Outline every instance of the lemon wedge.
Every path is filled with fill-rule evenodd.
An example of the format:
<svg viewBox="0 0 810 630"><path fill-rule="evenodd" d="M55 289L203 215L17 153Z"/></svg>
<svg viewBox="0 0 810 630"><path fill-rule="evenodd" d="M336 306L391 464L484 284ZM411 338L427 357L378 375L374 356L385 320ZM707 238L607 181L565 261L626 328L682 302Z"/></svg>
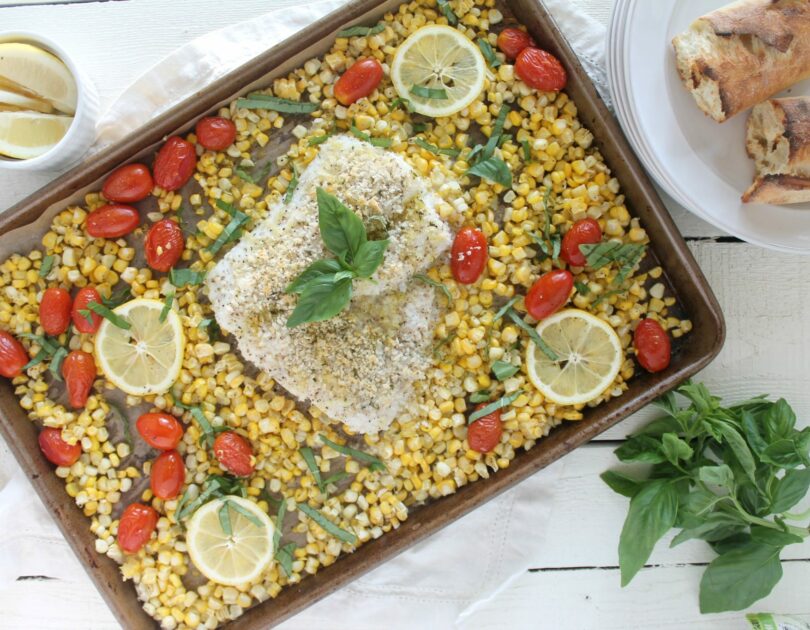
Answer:
<svg viewBox="0 0 810 630"><path fill-rule="evenodd" d="M13 158L24 159L31 159L47 152L62 139L73 121L73 117L61 116L25 111L0 111L0 154Z"/></svg>
<svg viewBox="0 0 810 630"><path fill-rule="evenodd" d="M526 358L529 379L548 401L563 405L584 404L594 399L604 392L615 380L623 360L621 343L616 333L609 324L588 312L576 309L567 309L558 312L541 321L536 328L538 334L558 358L555 362L531 341L527 347Z"/></svg>
<svg viewBox="0 0 810 630"><path fill-rule="evenodd" d="M178 378L182 364L185 344L185 338L180 318L174 310L168 308L163 322L160 315L165 305L157 300L138 298L125 303L114 309L113 313L131 327L125 329L105 317L95 337L96 360L108 380L114 385L129 394L141 396L166 392Z"/></svg>
<svg viewBox="0 0 810 630"><path fill-rule="evenodd" d="M209 579L223 585L238 586L252 581L259 577L272 560L274 526L269 516L252 501L236 496L229 496L207 502L193 514L187 525L186 542L190 558L198 570Z"/></svg>
<svg viewBox="0 0 810 630"><path fill-rule="evenodd" d="M45 113L50 113L54 110L48 103L42 100L24 95L13 91L0 89L0 111L5 110L11 111L26 110L30 110Z"/></svg>
<svg viewBox="0 0 810 630"><path fill-rule="evenodd" d="M391 69L391 77L396 90L402 98L408 99L416 112L433 117L449 116L459 111L474 101L482 92L486 75L486 63L478 47L457 29L442 25L430 25L421 28L405 40L397 50Z"/></svg>
<svg viewBox="0 0 810 630"><path fill-rule="evenodd" d="M45 50L29 44L17 43L1 43L0 48L0 87L39 97L47 101L60 111L71 115L75 113L78 96L76 82L70 71L60 59Z"/></svg>

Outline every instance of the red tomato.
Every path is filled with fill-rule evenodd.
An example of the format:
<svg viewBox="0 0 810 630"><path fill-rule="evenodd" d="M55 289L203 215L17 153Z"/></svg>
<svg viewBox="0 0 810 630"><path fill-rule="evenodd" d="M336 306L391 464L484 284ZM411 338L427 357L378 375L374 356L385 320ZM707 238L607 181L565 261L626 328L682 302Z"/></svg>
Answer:
<svg viewBox="0 0 810 630"><path fill-rule="evenodd" d="M544 274L533 284L525 298L525 305L528 312L535 319L542 320L561 308L568 300L574 285L574 277L569 271L557 269Z"/></svg>
<svg viewBox="0 0 810 630"><path fill-rule="evenodd" d="M533 47L529 47L522 50L517 57L515 65L515 71L518 77L531 87L538 90L556 92L564 89L567 83L567 73L557 58L549 52Z"/></svg>
<svg viewBox="0 0 810 630"><path fill-rule="evenodd" d="M214 454L222 467L231 473L237 476L248 476L253 472L254 466L251 460L253 455L251 446L245 438L233 431L227 431L219 434L216 438L214 444Z"/></svg>
<svg viewBox="0 0 810 630"><path fill-rule="evenodd" d="M136 427L143 440L152 447L161 450L167 451L176 448L182 438L184 431L180 422L173 416L166 413L159 412L142 414L136 421Z"/></svg>
<svg viewBox="0 0 810 630"><path fill-rule="evenodd" d="M107 200L122 203L132 203L148 197L155 185L147 165L136 163L125 165L113 171L104 182L102 193Z"/></svg>
<svg viewBox="0 0 810 630"><path fill-rule="evenodd" d="M509 27L504 29L498 36L497 41L498 48L506 55L509 60L514 61L520 52L526 48L531 46L535 46L534 40L524 31L517 28L513 28Z"/></svg>
<svg viewBox="0 0 810 630"><path fill-rule="evenodd" d="M130 504L123 512L118 527L118 544L125 553L134 553L138 551L148 542L156 528L159 517L158 513L151 507L140 503Z"/></svg>
<svg viewBox="0 0 810 630"><path fill-rule="evenodd" d="M170 450L162 453L155 459L152 465L150 477L150 487L155 496L163 500L175 498L180 492L185 480L185 468L182 456L175 450Z"/></svg>
<svg viewBox="0 0 810 630"><path fill-rule="evenodd" d="M347 106L366 96L370 95L378 86L383 76L383 68L377 60L372 58L364 58L357 61L343 73L334 86L334 96L342 105Z"/></svg>
<svg viewBox="0 0 810 630"><path fill-rule="evenodd" d="M584 267L587 262L585 254L582 253L579 246L585 244L595 244L601 242L602 238L602 231L597 221L591 218L587 218L575 222L564 236L561 246L561 256L563 260L571 266L580 267Z"/></svg>
<svg viewBox="0 0 810 630"><path fill-rule="evenodd" d="M503 429L500 411L496 411L473 422L468 428L467 437L468 443L471 449L481 453L487 453L493 450L499 442L502 434ZM476 408L476 410L483 408L487 403L481 403Z"/></svg>
<svg viewBox="0 0 810 630"><path fill-rule="evenodd" d="M486 238L480 230L470 227L464 227L457 234L452 245L451 256L451 269L454 279L461 284L474 284L483 272L488 260L488 248Z"/></svg>
<svg viewBox="0 0 810 630"><path fill-rule="evenodd" d="M66 385L70 407L81 408L85 405L96 376L96 367L93 356L86 352L74 350L70 352L64 360L61 369Z"/></svg>
<svg viewBox="0 0 810 630"><path fill-rule="evenodd" d="M64 441L61 436L61 430L49 427L42 430L39 434L38 441L41 451L50 462L57 466L68 467L73 465L81 456L82 450L79 443L71 445Z"/></svg>
<svg viewBox="0 0 810 630"><path fill-rule="evenodd" d="M81 333L93 333L97 332L103 318L94 312L89 310L88 305L92 302L102 304L102 300L97 290L90 285L79 290L74 299L71 314L74 326ZM79 311L85 311L89 312L89 320Z"/></svg>
<svg viewBox="0 0 810 630"><path fill-rule="evenodd" d="M671 344L668 334L656 320L650 319L644 319L637 325L634 335L634 346L638 361L643 368L650 372L659 372L669 367L671 356Z"/></svg>
<svg viewBox="0 0 810 630"><path fill-rule="evenodd" d="M0 331L0 375L7 378L13 378L21 374L23 368L29 361L29 356L23 345L14 337L9 333L5 331Z"/></svg>
<svg viewBox="0 0 810 630"><path fill-rule="evenodd" d="M164 219L154 224L147 233L145 241L145 253L147 264L156 271L167 272L176 264L184 251L185 241L182 230L176 222L170 219Z"/></svg>
<svg viewBox="0 0 810 630"><path fill-rule="evenodd" d="M71 316L71 307L72 301L69 293L63 288L55 288L51 287L45 291L39 305L39 315L40 323L47 335L57 336L67 331L70 324Z"/></svg>
<svg viewBox="0 0 810 630"><path fill-rule="evenodd" d="M179 189L191 178L196 167L197 158L194 146L185 140L177 136L171 136L158 152L153 166L154 178L155 183L166 191L173 191Z"/></svg>
<svg viewBox="0 0 810 630"><path fill-rule="evenodd" d="M119 204L109 204L100 207L90 213L87 217L86 232L94 238L107 238L114 239L127 235L136 229L141 221L138 211L130 206Z"/></svg>
<svg viewBox="0 0 810 630"><path fill-rule="evenodd" d="M219 151L226 149L234 142L236 135L236 126L232 121L222 117L205 117L198 122L195 129L198 141L203 147L210 150Z"/></svg>

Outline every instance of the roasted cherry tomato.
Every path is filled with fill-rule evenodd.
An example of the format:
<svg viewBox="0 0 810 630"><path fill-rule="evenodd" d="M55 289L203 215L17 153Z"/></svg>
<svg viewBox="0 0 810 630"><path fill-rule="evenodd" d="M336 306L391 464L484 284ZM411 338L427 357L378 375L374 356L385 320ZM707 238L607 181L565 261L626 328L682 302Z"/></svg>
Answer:
<svg viewBox="0 0 810 630"><path fill-rule="evenodd" d="M524 48L518 55L515 64L515 72L520 79L532 88L543 91L559 91L565 88L567 81L567 73L557 58L549 52L533 47Z"/></svg>
<svg viewBox="0 0 810 630"><path fill-rule="evenodd" d="M595 244L601 242L602 238L602 231L597 221L591 218L587 218L575 222L564 236L561 247L561 256L563 260L571 266L580 267L584 267L587 262L586 256L581 251L579 246L585 244Z"/></svg>
<svg viewBox="0 0 810 630"><path fill-rule="evenodd" d="M120 204L109 204L100 207L90 213L87 217L86 231L91 237L114 239L127 235L136 229L141 221L138 211L134 207Z"/></svg>
<svg viewBox="0 0 810 630"><path fill-rule="evenodd" d="M185 480L185 466L182 456L175 450L169 450L160 454L153 462L150 475L150 486L153 493L156 497L166 500L175 498L180 492Z"/></svg>
<svg viewBox="0 0 810 630"><path fill-rule="evenodd" d="M72 466L81 456L82 450L79 443L71 445L64 441L61 436L61 430L55 428L49 427L43 429L39 434L38 441L41 451L50 462L57 466L66 467Z"/></svg>
<svg viewBox="0 0 810 630"><path fill-rule="evenodd" d="M176 222L170 219L164 219L154 224L147 233L145 241L145 254L147 264L156 271L167 272L176 264L184 251L185 241L182 230Z"/></svg>
<svg viewBox="0 0 810 630"><path fill-rule="evenodd" d="M131 203L139 201L149 196L154 186L153 178L147 166L143 164L136 163L124 165L113 171L105 181L102 190L103 195L108 201L123 203Z"/></svg>
<svg viewBox="0 0 810 630"><path fill-rule="evenodd" d="M213 447L214 454L221 466L229 472L237 476L248 476L253 472L254 466L252 462L252 449L248 441L240 435L232 431L221 432L216 438Z"/></svg>
<svg viewBox="0 0 810 630"><path fill-rule="evenodd" d="M102 304L102 300L97 290L90 285L79 290L74 299L71 311L71 315L75 328L81 333L93 333L97 332L102 320L102 317L89 309L88 306L91 302Z"/></svg>
<svg viewBox="0 0 810 630"><path fill-rule="evenodd" d="M184 431L182 425L174 416L161 412L142 414L136 421L136 427L143 440L152 447L161 450L167 451L176 448L182 438Z"/></svg>
<svg viewBox="0 0 810 630"><path fill-rule="evenodd" d="M93 356L86 352L74 350L69 353L63 362L61 371L65 381L70 406L74 408L80 408L84 407L96 376L96 366Z"/></svg>
<svg viewBox="0 0 810 630"><path fill-rule="evenodd" d="M334 96L342 105L347 106L366 96L370 95L378 86L383 76L383 69L378 60L371 58L362 58L357 61L343 73L334 86Z"/></svg>
<svg viewBox="0 0 810 630"><path fill-rule="evenodd" d="M483 272L488 260L488 248L485 235L478 229L470 227L464 227L457 233L452 246L451 255L451 269L454 279L461 284L474 284Z"/></svg>
<svg viewBox="0 0 810 630"><path fill-rule="evenodd" d="M525 298L525 305L528 312L535 319L542 320L561 308L568 300L574 285L574 277L568 270L555 269L541 276L531 287Z"/></svg>
<svg viewBox="0 0 810 630"><path fill-rule="evenodd" d="M508 27L503 30L498 36L497 41L497 46L507 57L510 61L514 61L520 52L526 48L535 46L534 40L524 31L516 28Z"/></svg>
<svg viewBox="0 0 810 630"><path fill-rule="evenodd" d="M47 335L57 336L67 331L71 320L71 307L72 301L69 293L63 288L56 288L52 287L45 290L39 306L39 315L40 323Z"/></svg>
<svg viewBox="0 0 810 630"><path fill-rule="evenodd" d="M125 553L136 553L148 542L156 528L159 517L158 513L151 507L140 503L129 504L122 514L119 523L117 536L119 546Z"/></svg>
<svg viewBox="0 0 810 630"><path fill-rule="evenodd" d="M166 191L173 191L179 189L190 179L194 172L197 160L194 145L179 137L172 135L158 152L155 160L153 170L155 183Z"/></svg>
<svg viewBox="0 0 810 630"><path fill-rule="evenodd" d="M205 117L198 122L195 129L198 141L204 148L215 151L219 151L227 149L234 142L236 135L236 129L235 125L232 121L222 117Z"/></svg>
<svg viewBox="0 0 810 630"><path fill-rule="evenodd" d="M13 378L17 376L22 372L22 368L29 362L29 357L23 345L14 337L9 333L5 331L0 331L0 375L7 378Z"/></svg>
<svg viewBox="0 0 810 630"><path fill-rule="evenodd" d="M495 412L482 417L474 422L468 427L467 436L468 443L471 449L481 453L487 453L493 450L499 442L502 434L503 429L500 411L493 411ZM483 408L487 403L477 405L476 410Z"/></svg>
<svg viewBox="0 0 810 630"><path fill-rule="evenodd" d="M656 320L650 319L644 319L638 323L634 335L634 346L638 361L643 368L650 372L660 372L669 366L671 358L671 344L668 334Z"/></svg>

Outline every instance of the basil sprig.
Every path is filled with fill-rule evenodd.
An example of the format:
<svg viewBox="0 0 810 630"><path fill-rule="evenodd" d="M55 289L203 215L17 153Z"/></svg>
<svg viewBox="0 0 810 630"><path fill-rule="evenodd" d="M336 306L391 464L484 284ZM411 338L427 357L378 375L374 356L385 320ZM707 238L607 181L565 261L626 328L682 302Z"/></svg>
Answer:
<svg viewBox="0 0 810 630"><path fill-rule="evenodd" d="M287 327L292 328L304 323L323 321L335 316L347 306L351 298L353 280L357 278L370 278L382 262L389 239L368 241L366 229L361 220L352 210L322 188L317 188L320 233L326 247L336 258L318 260L312 263L286 288L286 292L299 295L298 303L286 323Z"/></svg>
<svg viewBox="0 0 810 630"><path fill-rule="evenodd" d="M789 513L810 490L810 426L798 431L794 412L783 399L773 403L760 396L727 408L701 384L686 383L676 391L689 401L683 408L672 391L655 402L665 415L647 425L615 451L622 462L648 464L653 466L642 478L607 470L601 477L614 491L632 499L620 538L619 555L622 585L626 585L646 563L656 543L674 526L680 529L670 546L694 539L706 540L718 555L707 567L700 584L700 611L706 613L743 609L769 594L783 574L779 558L784 547L802 542L810 536L810 524L792 525L810 517L810 510L802 514Z"/></svg>

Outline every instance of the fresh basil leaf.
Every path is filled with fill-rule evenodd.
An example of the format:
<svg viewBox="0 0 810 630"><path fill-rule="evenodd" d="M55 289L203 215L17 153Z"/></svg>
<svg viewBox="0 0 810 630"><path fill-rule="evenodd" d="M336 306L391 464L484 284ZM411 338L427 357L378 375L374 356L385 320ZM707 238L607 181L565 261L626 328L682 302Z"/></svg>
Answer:
<svg viewBox="0 0 810 630"><path fill-rule="evenodd" d="M30 360L27 364L23 366L22 371L25 372L30 368L40 364L46 360L51 356L45 348L41 348L35 357Z"/></svg>
<svg viewBox="0 0 810 630"><path fill-rule="evenodd" d="M475 175L501 185L507 188L511 188L512 184L512 174L507 164L500 158L494 156L480 161L465 172L469 175Z"/></svg>
<svg viewBox="0 0 810 630"><path fill-rule="evenodd" d="M749 410L743 409L740 414L741 424L747 441L750 447L757 456L760 456L768 445L762 436L756 416Z"/></svg>
<svg viewBox="0 0 810 630"><path fill-rule="evenodd" d="M49 367L49 370L53 378L58 381L62 381L61 370L62 363L68 354L68 350L63 347L59 347L52 357Z"/></svg>
<svg viewBox="0 0 810 630"><path fill-rule="evenodd" d="M172 290L172 292L168 293L165 299L163 308L161 310L159 317L160 323L165 322L171 309L174 300L175 294Z"/></svg>
<svg viewBox="0 0 810 630"><path fill-rule="evenodd" d="M634 436L646 435L652 437L660 437L669 432L673 432L677 433L681 428L676 419L672 417L664 417L653 421L647 424L634 434Z"/></svg>
<svg viewBox="0 0 810 630"><path fill-rule="evenodd" d="M488 390L480 390L475 392L470 395L470 402L474 404L478 404L484 402L486 402L490 400L492 393Z"/></svg>
<svg viewBox="0 0 810 630"><path fill-rule="evenodd" d="M319 187L316 194L319 212L319 220L320 232L325 245L332 253L339 257L346 256L350 259L354 257L363 243L367 241L366 230L361 220L357 215L334 196Z"/></svg>
<svg viewBox="0 0 810 630"><path fill-rule="evenodd" d="M237 108L252 109L262 109L275 111L283 113L299 114L303 114L315 112L321 107L320 103L316 103L290 100L277 97L256 92L248 94L247 98L238 98L236 104Z"/></svg>
<svg viewBox="0 0 810 630"><path fill-rule="evenodd" d="M206 274L205 272L194 271L190 269L180 269L172 268L169 273L169 279L171 284L178 288L181 288L188 285L195 286L202 284Z"/></svg>
<svg viewBox="0 0 810 630"><path fill-rule="evenodd" d="M615 454L620 461L627 463L632 462L649 463L653 464L665 462L667 460L662 451L662 442L651 436L643 435L637 435L629 438L615 451Z"/></svg>
<svg viewBox="0 0 810 630"><path fill-rule="evenodd" d="M383 262L384 254L389 244L389 239L384 240L366 241L362 243L353 259L352 264L359 278L370 278Z"/></svg>
<svg viewBox="0 0 810 630"><path fill-rule="evenodd" d="M698 478L704 483L729 489L733 487L734 481L734 476L730 467L724 463L720 465L713 465L703 466L698 469Z"/></svg>
<svg viewBox="0 0 810 630"><path fill-rule="evenodd" d="M762 461L773 465L782 468L792 469L797 468L803 464L802 458L797 451L795 441L791 439L778 439L767 446L765 450L759 455Z"/></svg>
<svg viewBox="0 0 810 630"><path fill-rule="evenodd" d="M711 563L703 575L700 586L700 612L710 613L744 609L769 594L783 574L779 556L781 549L753 541L719 556Z"/></svg>
<svg viewBox="0 0 810 630"><path fill-rule="evenodd" d="M354 534L343 529L333 523L328 519L319 511L304 503L299 503L298 507L303 513L318 524L328 533L342 541L354 545L358 541Z"/></svg>
<svg viewBox="0 0 810 630"><path fill-rule="evenodd" d="M484 57L491 68L495 68L501 65L501 62L496 55L490 43L485 38L479 38L477 41L479 47Z"/></svg>
<svg viewBox="0 0 810 630"><path fill-rule="evenodd" d="M735 457L748 478L756 485L757 481L756 476L756 465L751 451L742 435L731 424L724 422L715 422L716 425L723 439L724 443L729 446Z"/></svg>
<svg viewBox="0 0 810 630"><path fill-rule="evenodd" d="M752 540L756 542L777 547L782 547L794 544L798 544L804 542L803 538L795 534L784 531L758 525L752 525L750 531Z"/></svg>
<svg viewBox="0 0 810 630"><path fill-rule="evenodd" d="M619 551L619 558L622 586L627 585L649 558L655 545L674 524L678 508L678 502L676 488L669 480L657 479L646 483L631 500L629 510L620 536Z"/></svg>
<svg viewBox="0 0 810 630"><path fill-rule="evenodd" d="M340 31L336 35L336 37L347 38L356 36L365 37L380 33L385 29L385 24L381 22L372 27L358 25L346 28Z"/></svg>
<svg viewBox="0 0 810 630"><path fill-rule="evenodd" d="M434 88L418 85L412 85L409 91L412 95L426 99L439 100L448 100L447 90L443 88Z"/></svg>
<svg viewBox="0 0 810 630"><path fill-rule="evenodd" d="M721 540L714 542L709 542L709 544L714 551L719 555L725 554L732 550L741 548L751 542L750 534L748 532L735 534Z"/></svg>
<svg viewBox="0 0 810 630"><path fill-rule="evenodd" d="M645 484L618 471L609 470L602 473L600 477L613 491L621 495L632 499Z"/></svg>
<svg viewBox="0 0 810 630"><path fill-rule="evenodd" d="M50 272L53 266L55 259L54 255L46 255L43 259L39 271L39 278L46 278Z"/></svg>
<svg viewBox="0 0 810 630"><path fill-rule="evenodd" d="M110 295L109 299L102 296L102 303L109 308L113 309L132 298L131 288L127 286L120 290Z"/></svg>
<svg viewBox="0 0 810 630"><path fill-rule="evenodd" d="M334 274L341 271L342 268L337 259L322 259L314 262L307 267L291 284L286 287L285 292L292 294L298 294L302 293L308 283L320 276Z"/></svg>
<svg viewBox="0 0 810 630"><path fill-rule="evenodd" d="M335 282L334 279L320 276L328 280L322 281L318 278L308 284L299 297L298 303L286 323L287 328L292 328L304 323L323 321L335 316L347 306L351 298L352 290L352 279L345 278Z"/></svg>
<svg viewBox="0 0 810 630"><path fill-rule="evenodd" d="M118 315L105 306L93 301L87 304L87 308L111 322L115 326L122 329L127 330L131 329L131 324L124 318Z"/></svg>
<svg viewBox="0 0 810 630"><path fill-rule="evenodd" d="M503 381L517 373L520 368L502 360L497 360L491 367L493 374L498 381Z"/></svg>
<svg viewBox="0 0 810 630"><path fill-rule="evenodd" d="M321 441L334 450L344 455L366 464L371 471L387 471L386 465L378 458L363 451L358 450L345 445L335 443L327 438L323 434L319 434Z"/></svg>
<svg viewBox="0 0 810 630"><path fill-rule="evenodd" d="M448 0L437 0L437 4L439 8L445 16L449 24L454 26L458 24L458 19L449 4Z"/></svg>
<svg viewBox="0 0 810 630"><path fill-rule="evenodd" d="M469 425L483 417L507 407L513 403L523 392L519 390L494 401L475 411L469 416L467 424Z"/></svg>
<svg viewBox="0 0 810 630"><path fill-rule="evenodd" d="M672 540L670 547L674 547L692 539L700 539L709 542L716 542L742 532L746 529L746 524L739 516L723 512L712 512L702 519L696 519L693 527L682 529Z"/></svg>
<svg viewBox="0 0 810 630"><path fill-rule="evenodd" d="M765 417L765 427L770 441L773 442L780 438L789 438L792 436L796 421L796 415L784 399L780 399L771 406Z"/></svg>
<svg viewBox="0 0 810 630"><path fill-rule="evenodd" d="M577 292L578 293L583 296L586 296L591 292L587 284L580 282L575 282L574 286Z"/></svg>
<svg viewBox="0 0 810 630"><path fill-rule="evenodd" d="M673 464L677 464L679 460L688 460L693 456L694 452L690 445L674 433L665 433L662 437L662 450L666 458Z"/></svg>
<svg viewBox="0 0 810 630"><path fill-rule="evenodd" d="M806 468L799 470L788 470L783 477L775 482L775 487L772 494L772 499L770 508L773 513L783 513L794 507L807 494L810 489L810 468Z"/></svg>

